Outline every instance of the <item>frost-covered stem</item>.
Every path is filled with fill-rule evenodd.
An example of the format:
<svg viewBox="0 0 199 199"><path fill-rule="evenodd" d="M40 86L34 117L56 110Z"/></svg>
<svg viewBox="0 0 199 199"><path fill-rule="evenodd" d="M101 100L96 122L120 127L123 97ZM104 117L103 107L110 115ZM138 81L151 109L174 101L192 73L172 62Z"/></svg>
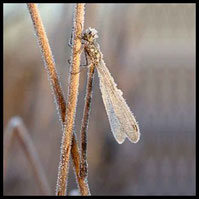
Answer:
<svg viewBox="0 0 199 199"><path fill-rule="evenodd" d="M83 178L79 175L80 169L80 156L74 155L73 162L76 175L76 178L79 183L80 192L82 196L87 196L91 195L90 192L89 187L87 181L87 179ZM72 155L77 153L79 152L77 147L74 147L78 145L75 143L76 141L74 138L72 141L72 145L73 145L75 146L71 148L71 151Z"/></svg>
<svg viewBox="0 0 199 199"><path fill-rule="evenodd" d="M73 129L75 118L76 109L78 92L79 82L79 76L80 56L81 42L80 38L81 36L84 23L84 4L77 4L75 8L74 24L73 25L74 28L73 37L72 62L70 73L68 95L68 100L66 108L66 115L67 115L66 119L65 126L62 138L61 149L59 167L58 174L56 191L56 195L66 195L67 185L69 166L69 161L71 149L71 145L73 133Z"/></svg>
<svg viewBox="0 0 199 199"><path fill-rule="evenodd" d="M94 74L95 70L95 66L91 66L89 69L87 83L86 95L85 100L84 110L82 122L80 136L81 134L81 159L80 172L80 176L83 178L87 179L88 175L88 171L87 156L87 132L89 120L89 115L90 111L92 94L93 84Z"/></svg>
<svg viewBox="0 0 199 199"><path fill-rule="evenodd" d="M30 136L23 122L20 117L13 117L9 122L5 131L4 144L4 175L5 177L5 172L8 154L9 150L12 146L14 144L12 144L15 139L18 139L20 146L22 146L27 158L29 161L31 165L31 167L34 173L38 183L38 185L42 193L46 195L50 195L51 194L49 185L43 168L41 164L39 159L38 154Z"/></svg>
<svg viewBox="0 0 199 199"><path fill-rule="evenodd" d="M46 67L45 68L47 69L49 78L53 91L55 97L55 101L58 106L59 113L59 117L61 117L63 127L64 121L65 123L66 109L66 105L60 82L56 71L55 64L47 37L40 15L38 9L36 5L31 3L32 4L27 4L33 23L35 30L39 43L41 49L42 57ZM80 155L79 152L78 145L76 139L75 133L74 131L72 146L72 157L75 169L75 172L79 188L82 195L85 193L89 194L89 188L87 182L83 181L79 176Z"/></svg>
<svg viewBox="0 0 199 199"><path fill-rule="evenodd" d="M63 94L58 76L56 71L55 64L52 53L47 36L37 7L36 4L30 3L28 4L27 4L33 23L34 27L37 37L41 51L43 60L45 65L46 70L47 69L50 82L53 88L53 92L55 96L55 100L58 105L59 111L60 114L61 112L61 117L64 121L65 116L65 112L66 108L65 100Z"/></svg>

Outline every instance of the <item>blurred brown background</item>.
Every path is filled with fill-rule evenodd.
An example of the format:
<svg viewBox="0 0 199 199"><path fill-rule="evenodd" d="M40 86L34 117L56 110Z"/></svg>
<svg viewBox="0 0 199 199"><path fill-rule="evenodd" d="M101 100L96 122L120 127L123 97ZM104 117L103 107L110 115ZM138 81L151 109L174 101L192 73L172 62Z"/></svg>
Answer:
<svg viewBox="0 0 199 199"><path fill-rule="evenodd" d="M196 173L195 160L195 47L195 4L86 4L85 27L95 27L99 33L99 42L106 63L119 87L123 92L128 104L135 115L140 126L141 138L137 144L132 144L127 140L121 145L117 144L111 132L99 89L99 82L96 74L92 103L91 115L89 123L88 138L88 153L89 175L88 181L92 195L194 195L196 183L195 178ZM4 129L12 116L18 115L24 120L38 153L51 189L51 193L55 194L58 169L60 146L62 134L61 127L55 106L52 93L44 67L30 16L25 4L4 4ZM75 4L38 4L39 9L55 59L65 97L67 93L69 66L67 61L70 57L70 49L67 44L71 35L72 17ZM41 195L29 164L18 142L14 142L9 154L6 175L4 179L4 195ZM79 136L84 101L87 71L81 73L75 130ZM72 168L70 166L69 185L69 192L77 188Z"/></svg>

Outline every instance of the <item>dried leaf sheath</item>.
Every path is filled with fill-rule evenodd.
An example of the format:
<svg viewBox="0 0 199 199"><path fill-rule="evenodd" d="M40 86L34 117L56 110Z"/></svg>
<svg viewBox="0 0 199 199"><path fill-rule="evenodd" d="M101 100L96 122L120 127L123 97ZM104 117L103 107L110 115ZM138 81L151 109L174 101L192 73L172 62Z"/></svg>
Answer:
<svg viewBox="0 0 199 199"><path fill-rule="evenodd" d="M93 84L94 75L95 71L95 68L92 64L89 69L88 76L87 85L87 89L85 101L84 112L81 128L81 134L80 132L81 138L81 159L80 176L86 179L88 171L87 157L87 132L89 120L89 115L90 111L92 94Z"/></svg>

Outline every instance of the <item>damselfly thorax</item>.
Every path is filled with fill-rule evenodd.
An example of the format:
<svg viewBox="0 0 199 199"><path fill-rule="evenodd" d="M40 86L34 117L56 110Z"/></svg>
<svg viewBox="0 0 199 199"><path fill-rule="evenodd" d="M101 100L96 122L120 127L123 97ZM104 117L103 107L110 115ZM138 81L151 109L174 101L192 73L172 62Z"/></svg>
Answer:
<svg viewBox="0 0 199 199"><path fill-rule="evenodd" d="M96 66L98 65L101 59L101 55L99 49L99 47L96 41L97 36L98 38L97 33L95 29L88 28L90 29L86 29L86 30L83 34L82 38L85 42L84 47L85 50L87 55L88 55L91 62Z"/></svg>

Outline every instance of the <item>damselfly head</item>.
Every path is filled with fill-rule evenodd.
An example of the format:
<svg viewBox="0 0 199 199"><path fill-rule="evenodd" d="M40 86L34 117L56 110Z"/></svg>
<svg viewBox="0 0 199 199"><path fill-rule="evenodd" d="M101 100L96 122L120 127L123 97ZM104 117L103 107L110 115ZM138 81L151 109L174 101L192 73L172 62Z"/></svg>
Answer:
<svg viewBox="0 0 199 199"><path fill-rule="evenodd" d="M90 27L84 31L83 34L82 39L88 41L89 42L93 42L97 37L98 39L97 30L95 29Z"/></svg>

